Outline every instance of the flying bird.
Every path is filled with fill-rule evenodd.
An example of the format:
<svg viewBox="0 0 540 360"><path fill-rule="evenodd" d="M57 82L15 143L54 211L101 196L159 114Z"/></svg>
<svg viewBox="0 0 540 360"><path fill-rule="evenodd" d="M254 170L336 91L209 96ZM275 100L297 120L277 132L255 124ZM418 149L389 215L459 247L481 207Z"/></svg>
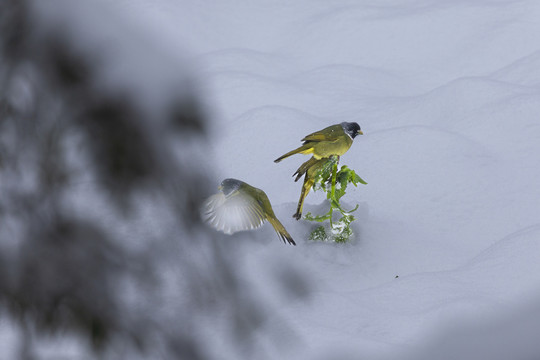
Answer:
<svg viewBox="0 0 540 360"><path fill-rule="evenodd" d="M296 245L293 239L275 215L270 202L265 192L242 181L235 179L229 178L222 181L218 188L220 191L207 199L203 206L202 214L203 220L219 231L230 234L240 231L254 229L262 226L265 220L271 224L281 240L292 245Z"/></svg>
<svg viewBox="0 0 540 360"><path fill-rule="evenodd" d="M308 135L302 139L303 143L300 147L285 154L273 161L277 163L284 159L297 153L304 154L312 154L315 159L327 158L333 155L340 156L347 152L351 146L354 138L358 135L363 135L360 126L355 122L343 122L340 124L333 125Z"/></svg>

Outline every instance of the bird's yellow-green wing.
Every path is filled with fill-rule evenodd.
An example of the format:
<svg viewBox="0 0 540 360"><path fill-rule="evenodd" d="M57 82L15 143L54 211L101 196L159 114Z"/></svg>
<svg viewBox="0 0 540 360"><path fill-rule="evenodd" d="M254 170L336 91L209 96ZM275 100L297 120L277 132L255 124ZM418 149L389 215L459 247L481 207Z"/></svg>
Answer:
<svg viewBox="0 0 540 360"><path fill-rule="evenodd" d="M307 142L316 142L327 141L332 142L336 141L345 134L344 133L342 126L338 124L339 125L333 125L321 130L308 135L303 138L302 141Z"/></svg>
<svg viewBox="0 0 540 360"><path fill-rule="evenodd" d="M227 234L232 234L239 231L254 229L260 227L266 218L261 204L251 196L241 191L236 191L226 196L222 191L212 196L203 204L202 214L203 220L219 231L221 231Z"/></svg>

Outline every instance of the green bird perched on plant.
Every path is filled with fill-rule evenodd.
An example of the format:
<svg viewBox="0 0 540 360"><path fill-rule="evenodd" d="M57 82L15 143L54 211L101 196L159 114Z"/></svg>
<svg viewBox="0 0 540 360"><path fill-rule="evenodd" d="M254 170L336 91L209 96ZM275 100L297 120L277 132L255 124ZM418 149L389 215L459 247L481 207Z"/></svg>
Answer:
<svg viewBox="0 0 540 360"><path fill-rule="evenodd" d="M292 245L296 245L291 236L274 214L271 204L265 192L246 183L240 180L228 178L224 179L219 187L220 192L209 197L203 206L202 216L204 220L216 229L227 234L232 234L239 231L254 229L260 227L266 219L271 224L281 240Z"/></svg>
<svg viewBox="0 0 540 360"><path fill-rule="evenodd" d="M307 195L313 186L317 172L323 168L323 166L330 160L327 158L317 159L313 157L301 165L298 169L293 175L294 177L296 174L295 182L305 175L301 193L296 212L293 216L296 220L300 219L302 215L303 206L304 200Z"/></svg>
<svg viewBox="0 0 540 360"><path fill-rule="evenodd" d="M315 159L327 158L333 155L340 156L347 152L351 146L354 138L358 135L363 135L360 126L355 122L343 122L340 124L333 125L321 130L308 135L302 139L303 145L277 158L274 162L279 162L285 158L298 153L303 154L312 154Z"/></svg>
<svg viewBox="0 0 540 360"><path fill-rule="evenodd" d="M302 139L303 145L298 148L287 153L278 158L274 162L279 162L285 158L298 153L303 154L313 154L313 157L301 165L293 176L296 176L295 181L305 175L304 181L296 213L292 216L298 220L301 218L304 200L314 184L316 173L321 169L331 156L340 156L347 152L351 146L354 138L358 135L363 135L359 124L355 122L343 122L340 124L333 125L321 130L308 135Z"/></svg>

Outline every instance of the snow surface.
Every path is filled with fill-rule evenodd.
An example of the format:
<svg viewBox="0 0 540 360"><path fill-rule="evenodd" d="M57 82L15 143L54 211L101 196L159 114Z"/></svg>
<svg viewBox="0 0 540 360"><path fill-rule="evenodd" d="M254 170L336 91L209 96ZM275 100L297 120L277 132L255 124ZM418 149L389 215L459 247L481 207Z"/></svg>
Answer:
<svg viewBox="0 0 540 360"><path fill-rule="evenodd" d="M295 248L282 245L269 227L223 240L248 244L230 249L245 251L246 268L252 285L265 288L262 268L291 263L310 280L311 295L305 300L274 299L280 314L269 313L267 326L286 327L280 344L266 344L268 357L309 358L344 356L435 358L431 348L445 349L448 359L464 343L459 338L445 347L438 347L439 339L454 334L451 329L470 328L471 338L484 334L477 348L460 354L460 358L508 358L499 350L483 357L485 349L497 349L498 335L475 327L497 328L501 318L540 318L540 308L527 306L540 298L540 189L538 185L540 145L540 44L540 3L534 0L515 1L501 0L452 1L426 0L326 1L132 1L121 3L126 9L159 24L173 46L180 46L190 52L211 109L213 121L209 166L213 166L216 187L223 178L234 176L266 191L278 216L299 245ZM365 135L358 137L341 162L356 170L369 184L349 191L344 200L353 205L359 202L354 243L343 245L310 242L307 238L311 225L292 219L302 184L293 182L291 175L306 158L298 155L275 165L274 158L299 145L303 135L342 121L359 121ZM515 359L532 350L540 358L540 347L532 341L516 346L507 345ZM321 194L308 194L305 211L316 209L323 200ZM531 328L517 324L511 330L531 334ZM267 285L268 298L272 298L271 284ZM263 332L259 343L265 344Z"/></svg>
<svg viewBox="0 0 540 360"><path fill-rule="evenodd" d="M540 358L540 346L531 335L540 332L540 260L540 193L539 180L540 130L540 2L533 0L386 0L286 1L280 0L232 1L122 0L113 4L144 28L148 37L188 54L213 119L207 165L217 187L223 178L235 177L266 191L277 215L299 246L284 246L268 224L255 231L222 238L231 243L231 251L242 251L247 285L260 290L275 306L265 314L264 329L280 329L280 342L271 343L263 331L254 337L261 358L386 358L390 359L481 358L499 359ZM274 158L299 145L304 135L342 121L358 121L364 132L340 161L357 171L369 184L349 191L343 199L352 206L359 202L354 242L344 245L311 242L307 238L312 225L292 219L302 184L293 182L292 172L308 157L297 155L275 165ZM298 300L274 295L266 271L283 272L282 281L298 281L287 276L287 264L294 267L309 280L309 295ZM228 346L217 337L208 340L217 358L227 358ZM324 199L321 194L309 193L304 212L316 210Z"/></svg>
<svg viewBox="0 0 540 360"><path fill-rule="evenodd" d="M508 311L537 299L540 288L539 166L540 139L540 60L537 34L540 29L540 3L533 1L432 1L244 2L181 5L198 12L200 18L183 18L172 1L159 3L179 23L178 32L185 35L190 25L188 42L200 65L202 79L215 107L214 150L217 178L236 177L266 190L279 216L300 246L294 249L283 247L268 228L250 236L272 238L264 250L249 254L248 264L253 271L270 258L282 257L296 264L311 280L314 293L308 302L280 303L283 318L291 325L291 356L310 358L339 349L353 353L395 357L405 350L419 346L436 331L444 331L458 321L489 322ZM290 218L301 188L289 177L304 159L297 156L275 165L272 160L297 145L305 134L344 120L359 122L365 131L341 161L356 170L370 183L346 194L348 203L361 203L355 243L348 245L314 244L306 240L309 227ZM311 193L306 200L306 211L323 200Z"/></svg>

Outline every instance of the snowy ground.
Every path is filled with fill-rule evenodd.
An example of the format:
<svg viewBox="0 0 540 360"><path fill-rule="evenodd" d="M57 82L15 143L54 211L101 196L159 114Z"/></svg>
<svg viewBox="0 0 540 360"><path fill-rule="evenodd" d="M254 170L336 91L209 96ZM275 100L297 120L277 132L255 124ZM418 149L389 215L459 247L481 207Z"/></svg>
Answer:
<svg viewBox="0 0 540 360"><path fill-rule="evenodd" d="M266 191L277 214L299 245L295 248L282 245L269 227L227 241L257 240L246 252L246 268L256 275L262 265L289 261L311 280L312 295L305 301L276 300L281 314L268 314L269 326L285 324L290 328L277 348L267 344L269 357L310 358L337 353L402 358L445 336L448 329L466 327L474 334L477 322L489 329L502 318L537 318L540 312L526 306L540 297L540 189L538 185L540 145L540 44L540 3L534 0L524 1L485 0L469 1L411 0L401 1L276 1L182 2L163 0L151 2L125 2L125 6L162 30L171 38L171 46L179 46L191 53L214 117L210 163L215 167L215 186L225 177L239 178ZM312 243L306 239L310 226L292 219L301 186L290 177L305 157L298 155L275 165L271 160L297 146L304 135L340 121L358 121L366 135L357 138L341 162L355 169L369 184L349 192L344 199L351 204L359 203L356 240L348 245ZM311 192L306 201L306 210L312 209L324 199ZM468 354L472 358L482 355L483 347ZM459 339L448 348L461 348ZM491 344L488 330L484 344ZM534 342L517 348L528 349Z"/></svg>
<svg viewBox="0 0 540 360"><path fill-rule="evenodd" d="M525 336L508 337L490 329L504 327L517 334L538 333L540 326L520 320L540 319L540 308L533 303L540 298L540 188L538 184L540 145L540 2L533 0L496 0L442 1L438 0L230 1L123 0L116 4L162 42L189 54L213 120L207 166L213 166L216 187L226 176L241 179L266 191L278 216L299 246L284 246L268 224L258 231L223 239L231 242L231 251L245 252L246 281L263 291L275 306L263 326L284 331L279 344L268 343L263 332L254 339L269 358L345 358L433 358L441 347L450 359L467 340L453 335L447 344L440 345L446 334L469 333L479 347L458 358L479 358L492 350L485 358L518 358L530 351L540 358L540 346ZM358 121L366 135L359 137L341 161L357 171L369 184L350 191L343 199L350 204L359 203L355 241L345 246L307 241L310 225L292 219L301 186L290 177L305 157L297 155L275 165L274 158L299 145L303 135L342 121ZM299 301L274 297L261 269L281 270L282 263L290 263L310 280L311 295ZM306 200L306 212L323 202L322 195L310 193ZM510 342L511 356L499 350L501 337ZM226 348L216 333L215 354Z"/></svg>

